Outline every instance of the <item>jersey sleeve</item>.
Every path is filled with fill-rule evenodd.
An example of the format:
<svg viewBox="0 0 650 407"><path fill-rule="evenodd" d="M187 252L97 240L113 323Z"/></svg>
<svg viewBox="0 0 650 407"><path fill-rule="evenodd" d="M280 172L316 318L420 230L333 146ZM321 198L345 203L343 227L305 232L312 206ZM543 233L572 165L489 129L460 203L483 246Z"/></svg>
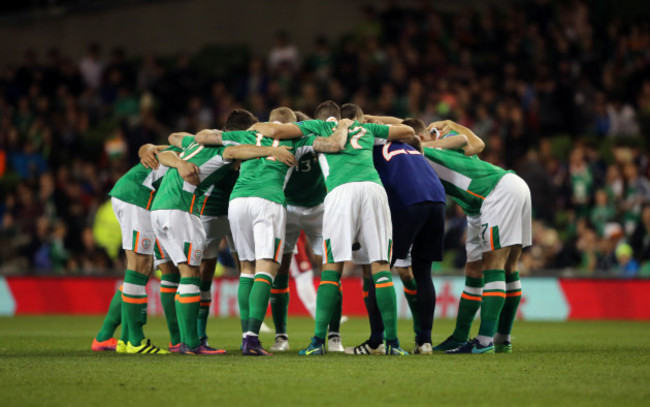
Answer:
<svg viewBox="0 0 650 407"><path fill-rule="evenodd" d="M188 146L194 142L194 136L184 136L181 141L181 144L183 149L188 147Z"/></svg>
<svg viewBox="0 0 650 407"><path fill-rule="evenodd" d="M304 135L306 136L314 134L322 136L329 136L330 130L324 126L324 122L317 120L311 120L307 121L293 123L298 126Z"/></svg>
<svg viewBox="0 0 650 407"><path fill-rule="evenodd" d="M173 146L170 145L169 147L163 150L164 151L172 151L178 153L179 153L183 150L177 147Z"/></svg>
<svg viewBox="0 0 650 407"><path fill-rule="evenodd" d="M366 123L362 125L364 126L363 127L370 131L374 136L376 138L384 139L385 141L388 137L389 133L389 126L381 124L370 123Z"/></svg>
<svg viewBox="0 0 650 407"><path fill-rule="evenodd" d="M224 145L254 144L255 145L257 140L254 132L250 131L232 131L228 132L222 132L222 141Z"/></svg>

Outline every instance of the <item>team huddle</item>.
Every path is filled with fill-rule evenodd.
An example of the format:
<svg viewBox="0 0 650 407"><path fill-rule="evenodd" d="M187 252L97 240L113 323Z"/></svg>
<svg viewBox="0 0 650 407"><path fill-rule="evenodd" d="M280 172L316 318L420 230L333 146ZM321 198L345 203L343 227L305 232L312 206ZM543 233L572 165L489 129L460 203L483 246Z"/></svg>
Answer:
<svg viewBox="0 0 650 407"><path fill-rule="evenodd" d="M270 352L288 351L287 315L289 296L289 276L295 250L305 259L304 246L308 241L314 265L323 265L313 308L315 327L311 342L298 353L309 357L327 353L409 355L400 345L397 330L397 302L391 268L399 274L413 318L416 354L513 352L510 335L522 291L516 266L523 247L531 245L531 205L529 188L519 176L477 158L485 144L469 129L448 120L425 125L421 120L367 115L356 105L325 101L317 107L313 119L283 106L271 111L268 123L261 123L248 111L237 109L230 114L223 130L202 130L196 134L176 133L169 136L169 146L143 145L139 151L141 162L125 174L110 192L113 208L120 224L127 265L124 282L114 296L103 324L92 345L92 350L136 354L169 354L220 355L226 350L210 347L206 330L214 273L220 243L226 237L240 273L237 295L242 329L242 355L271 356L258 339L270 301L276 335ZM466 285L460 300L455 332L444 341L433 347L431 336L435 306L435 291L431 275L432 262L442 260L446 194L468 215ZM354 262L364 268L363 291L371 329L369 339L358 346L343 348L340 333L342 299L341 276L344 262ZM170 336L168 351L155 345L145 335L147 299L146 284L155 266L162 272L160 294ZM469 338L470 327L480 306L480 329L474 340ZM113 338L115 329L122 324L120 339Z"/></svg>

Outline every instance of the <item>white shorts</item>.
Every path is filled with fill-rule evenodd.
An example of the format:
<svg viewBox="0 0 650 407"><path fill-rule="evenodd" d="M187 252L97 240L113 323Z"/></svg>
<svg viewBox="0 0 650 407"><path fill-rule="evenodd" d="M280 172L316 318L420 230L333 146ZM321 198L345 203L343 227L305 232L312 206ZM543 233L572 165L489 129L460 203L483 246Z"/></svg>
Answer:
<svg viewBox="0 0 650 407"><path fill-rule="evenodd" d="M389 262L392 254L392 226L389 207L386 192L382 186L373 182L354 182L338 186L326 196L324 204L325 209L323 221L323 263L334 263L354 260L352 248L353 243L359 242L365 256L364 261L368 263L383 261Z"/></svg>
<svg viewBox="0 0 650 407"><path fill-rule="evenodd" d="M512 173L507 173L499 182L486 198L482 206L480 216L468 216L468 224L466 248L468 261L480 260L483 252L487 252L515 245L526 247L530 246L532 242L531 198L528 186L520 177Z"/></svg>
<svg viewBox="0 0 650 407"><path fill-rule="evenodd" d="M467 262L473 262L482 260L483 246L483 241L481 238L481 220L480 216L472 216L468 215L467 217L466 248Z"/></svg>
<svg viewBox="0 0 650 407"><path fill-rule="evenodd" d="M138 206L125 202L113 197L111 200L113 210L120 225L122 237L122 249L129 250L139 254L149 255L153 255L155 238L151 220L151 212Z"/></svg>
<svg viewBox="0 0 650 407"><path fill-rule="evenodd" d="M200 219L206 235L205 249L203 255L203 259L212 259L217 258L220 244L223 238L226 237L232 252L234 250L234 246L229 222L227 216L201 216Z"/></svg>
<svg viewBox="0 0 650 407"><path fill-rule="evenodd" d="M304 207L288 205L286 209L286 230L284 252L285 254L293 252L301 231L303 230L313 250L314 254L322 256L322 232L324 208L324 203L313 207Z"/></svg>
<svg viewBox="0 0 650 407"><path fill-rule="evenodd" d="M152 223L157 240L157 250L161 251L161 261L165 258L170 258L176 266L181 263L187 263L191 266L199 266L202 260L206 237L200 218L187 212L179 210L157 210L151 212L151 217ZM162 261L157 262L159 265Z"/></svg>
<svg viewBox="0 0 650 407"><path fill-rule="evenodd" d="M240 197L232 200L229 205L229 212L228 216L230 223L235 246L240 260L247 261L253 261L259 259L267 259L279 262L283 252L285 232L286 210L283 205L259 197Z"/></svg>

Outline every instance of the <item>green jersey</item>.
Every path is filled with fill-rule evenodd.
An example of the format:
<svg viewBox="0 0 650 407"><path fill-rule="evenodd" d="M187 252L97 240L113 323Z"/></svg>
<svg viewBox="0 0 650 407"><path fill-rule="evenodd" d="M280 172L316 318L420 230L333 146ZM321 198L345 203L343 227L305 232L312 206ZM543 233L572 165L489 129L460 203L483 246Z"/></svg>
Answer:
<svg viewBox="0 0 650 407"><path fill-rule="evenodd" d="M230 170L222 179L218 181L208 190L203 198L200 215L204 216L227 216L228 213L229 199L239 174L238 170L233 165L229 165Z"/></svg>
<svg viewBox="0 0 650 407"><path fill-rule="evenodd" d="M340 185L353 182L373 182L382 185L380 178L374 166L373 157L373 145L378 144L385 144L388 135L389 127L385 125L373 124L360 124L356 121L349 129L346 143L343 149L337 153L319 153L319 159L328 192ZM319 120L312 120L295 123L305 135L312 134L324 137L329 137L338 123L333 122L326 122Z"/></svg>
<svg viewBox="0 0 650 407"><path fill-rule="evenodd" d="M149 210L156 194L156 190L159 188L162 179L168 170L168 167L160 164L156 169L150 169L145 167L141 164L137 164L119 179L109 193L110 196L120 200L143 208ZM181 150L172 146L163 151L171 150L179 153Z"/></svg>
<svg viewBox="0 0 650 407"><path fill-rule="evenodd" d="M270 157L243 161L240 170L240 174L230 197L230 200L241 197L257 197L281 204L286 205L284 190L293 168ZM295 155L298 160L305 154L314 152L313 147L315 136L305 137L297 139L281 140L270 139L254 131L234 131L222 133L222 140L224 145L252 144L257 146L270 147L287 146L292 148L291 152Z"/></svg>
<svg viewBox="0 0 650 407"><path fill-rule="evenodd" d="M294 169L285 188L285 193L288 205L307 207L317 206L323 202L327 192L324 179L318 161L318 156L315 154L304 154L298 161L297 165Z"/></svg>
<svg viewBox="0 0 650 407"><path fill-rule="evenodd" d="M206 201L205 196L212 189L214 184L229 174L231 162L224 159L222 154L226 147L218 146L205 146L194 142L193 137L187 136L182 139L183 150L179 156L184 160L195 164L199 169L200 182L198 186L187 183L174 168L170 169L164 178L150 210L181 210L199 216Z"/></svg>
<svg viewBox="0 0 650 407"><path fill-rule="evenodd" d="M490 193L505 174L514 172L507 171L497 166L481 160L476 156L466 157L462 151L458 151L428 148L424 148L424 154L442 182L445 191L463 210L468 215L478 215L485 198Z"/></svg>

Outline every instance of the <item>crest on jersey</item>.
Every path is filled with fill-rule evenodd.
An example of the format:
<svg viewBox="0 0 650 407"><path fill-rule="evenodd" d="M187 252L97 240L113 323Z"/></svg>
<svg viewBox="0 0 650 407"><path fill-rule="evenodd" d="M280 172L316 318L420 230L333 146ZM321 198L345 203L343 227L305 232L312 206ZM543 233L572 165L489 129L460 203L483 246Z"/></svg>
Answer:
<svg viewBox="0 0 650 407"><path fill-rule="evenodd" d="M194 255L195 255L195 259L198 261L200 261L202 256L202 251L200 250L195 250Z"/></svg>
<svg viewBox="0 0 650 407"><path fill-rule="evenodd" d="M148 250L151 246L152 243L150 239L143 239L142 242L142 248L146 250Z"/></svg>

